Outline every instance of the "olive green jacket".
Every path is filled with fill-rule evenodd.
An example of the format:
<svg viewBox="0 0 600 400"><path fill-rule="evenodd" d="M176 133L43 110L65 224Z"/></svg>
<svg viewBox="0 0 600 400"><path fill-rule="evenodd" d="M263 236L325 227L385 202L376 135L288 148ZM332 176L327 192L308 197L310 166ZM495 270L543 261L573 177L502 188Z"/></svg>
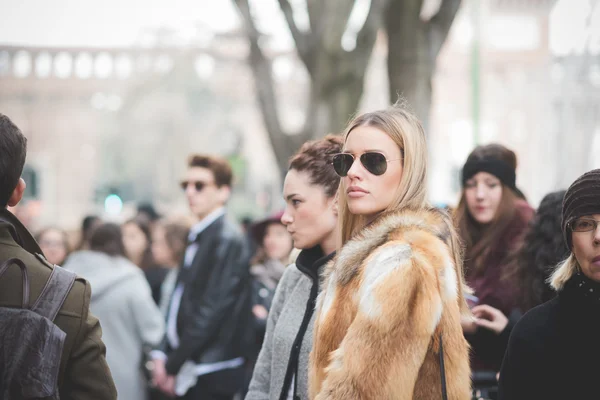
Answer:
<svg viewBox="0 0 600 400"><path fill-rule="evenodd" d="M77 278L54 322L66 335L61 361L59 377L60 400L112 400L118 398L110 371L105 360L105 346L101 339L102 332L99 322L89 311L91 287L83 278ZM33 254L42 252L29 233L9 211L2 209L0 213L0 262L15 257L21 259L27 267L30 290L30 304L33 304L41 292L49 277L53 266ZM20 269L15 266L9 268L0 279L0 307L22 307L22 278Z"/></svg>

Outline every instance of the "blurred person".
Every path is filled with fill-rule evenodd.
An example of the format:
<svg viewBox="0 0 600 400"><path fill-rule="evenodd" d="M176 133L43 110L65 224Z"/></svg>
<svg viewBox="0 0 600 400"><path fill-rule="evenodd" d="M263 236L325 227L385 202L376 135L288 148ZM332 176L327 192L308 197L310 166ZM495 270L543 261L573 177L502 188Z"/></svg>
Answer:
<svg viewBox="0 0 600 400"><path fill-rule="evenodd" d="M264 341L256 363L246 400L279 399L308 399L308 374L309 356L312 345L312 335L315 318L314 308L320 288L320 275L326 264L335 257L337 214L336 193L340 180L330 166L333 156L341 151L343 142L340 136L329 135L322 139L305 143L291 159L284 183L283 191L286 207L281 220L291 235L296 248L301 249L295 263L287 267L277 287L268 316Z"/></svg>
<svg viewBox="0 0 600 400"><path fill-rule="evenodd" d="M90 306L95 315L100 319L107 349L106 358L113 375L119 398L131 400L146 400L148 395L145 381L140 368L142 361L142 352L144 345L156 346L160 341L164 333L164 321L151 296L151 291L142 271L126 258L120 226L110 223L105 223L94 229L90 238L90 249L73 253L67 261L64 267L86 278L93 287Z"/></svg>
<svg viewBox="0 0 600 400"><path fill-rule="evenodd" d="M61 265L64 263L70 252L69 238L66 232L61 229L53 227L44 229L38 233L36 239L47 261L55 265Z"/></svg>
<svg viewBox="0 0 600 400"><path fill-rule="evenodd" d="M98 216L94 215L88 215L83 218L80 233L79 243L76 248L76 250L85 250L89 249L89 239L93 230L98 226L102 224L102 220Z"/></svg>
<svg viewBox="0 0 600 400"><path fill-rule="evenodd" d="M278 212L265 219L254 224L249 230L252 234L255 242L259 244L258 252L254 257L250 271L252 278L252 299L254 319L254 324L252 328L252 344L255 348L251 353L247 361L248 375L248 383L250 382L253 370L264 339L267 317L270 309L277 285L283 274L288 263L293 246L292 237L281 220L283 212Z"/></svg>
<svg viewBox="0 0 600 400"><path fill-rule="evenodd" d="M564 240L569 251L568 258L559 265L551 276L550 285L559 293L555 298L534 308L524 315L513 329L500 374L500 399L516 400L525 399L600 399L600 389L597 384L600 368L597 363L600 356L600 348L597 343L600 333L600 229L600 170L596 169L584 174L573 182L564 195L561 226Z"/></svg>
<svg viewBox="0 0 600 400"><path fill-rule="evenodd" d="M516 191L516 174L517 160L514 152L499 144L490 144L476 147L469 155L462 171L462 194L455 213L455 219L458 230L466 247L465 258L465 275L467 283L474 291L474 296L470 297L474 318L468 317L463 318L463 331L472 348L471 361L475 389L494 391L496 386L495 377L500 367L505 349L503 342L497 340L497 329L489 329L494 325L505 325L510 317L514 320L519 319L520 313L510 314L517 308L514 282L504 278L507 272L511 256L521 245L534 211Z"/></svg>
<svg viewBox="0 0 600 400"><path fill-rule="evenodd" d="M524 238L523 244L515 256L514 269L510 273L509 279L518 285L515 289L517 293L516 301L519 308L523 313L552 299L556 293L549 284L549 279L556 265L568 257L569 251L564 241L561 228L562 206L565 190L548 193L541 201L527 233Z"/></svg>
<svg viewBox="0 0 600 400"><path fill-rule="evenodd" d="M125 248L125 254L129 260L142 269L150 286L155 303L158 305L161 297L161 286L169 270L163 266L156 263L153 257L152 250L152 237L150 224L146 219L137 217L126 221L122 226L123 241Z"/></svg>
<svg viewBox="0 0 600 400"><path fill-rule="evenodd" d="M190 230L184 259L170 303L167 319L167 333L160 350L155 352L154 381L164 393L183 399L232 399L237 392L242 389L244 378L244 364L248 345L247 332L251 319L251 289L249 275L249 262L250 256L244 235L239 227L225 217L225 206L230 197L233 178L231 166L225 158L209 155L191 155L185 177L181 184L191 211L199 221Z"/></svg>
<svg viewBox="0 0 600 400"><path fill-rule="evenodd" d="M161 215L159 214L151 203L140 203L137 208L136 218L145 220L149 225L152 231L154 229L155 223L161 219Z"/></svg>
<svg viewBox="0 0 600 400"><path fill-rule="evenodd" d="M259 325L263 326L263 336L268 310L269 310L276 287L288 263L293 246L292 238L285 225L281 221L284 212L278 212L270 217L255 224L251 229L255 241L260 244L259 249L253 260L251 268L251 274L256 285L253 291L256 296L253 308L253 313L257 319L264 321Z"/></svg>
<svg viewBox="0 0 600 400"><path fill-rule="evenodd" d="M166 317L171 296L174 289L179 271L179 266L183 263L188 236L190 228L189 224L180 221L160 219L156 222L152 234L152 253L156 263L168 269L168 272L161 285L159 307L164 316Z"/></svg>
<svg viewBox="0 0 600 400"><path fill-rule="evenodd" d="M426 203L427 150L424 131L416 116L399 104L388 109L357 115L345 130L343 152L333 157L333 167L341 179L338 195L340 246L339 255L325 269L323 276L323 290L317 303L313 345L310 367L310 399L325 400L368 399L471 399L468 346L461 329L461 312L468 310L463 295L462 264L458 235L454 229L450 216Z"/></svg>
<svg viewBox="0 0 600 400"><path fill-rule="evenodd" d="M68 400L88 399L93 400L115 400L117 396L111 374L105 359L105 347L99 321L89 311L91 287L89 283L80 277L76 278L64 270L49 263L40 255L42 251L32 236L14 215L7 210L6 206L16 206L22 198L26 185L25 181L20 178L25 161L27 140L20 130L7 116L0 114L0 263L12 259L21 260L25 266L23 272L14 266L5 270L0 277L0 313L5 311L23 308L24 289L22 273L26 272L29 303L34 306L41 297L51 279L55 288L67 287L68 293L54 318L48 318L62 331L58 338L47 331L49 341L40 342L43 335L34 330L32 325L21 333L23 342L12 343L10 332L3 331L1 347L14 344L10 352L4 352L0 385L5 388L16 383L3 380L10 375L10 368L21 367L27 369L27 374L17 373L21 382L20 389L27 389L35 397L54 396L57 387L61 399ZM20 321L18 317L7 322L8 318L4 319L0 328L9 328ZM28 343L21 353L14 350L23 343ZM57 372L52 377L44 374L49 371ZM47 352L57 350L58 356Z"/></svg>

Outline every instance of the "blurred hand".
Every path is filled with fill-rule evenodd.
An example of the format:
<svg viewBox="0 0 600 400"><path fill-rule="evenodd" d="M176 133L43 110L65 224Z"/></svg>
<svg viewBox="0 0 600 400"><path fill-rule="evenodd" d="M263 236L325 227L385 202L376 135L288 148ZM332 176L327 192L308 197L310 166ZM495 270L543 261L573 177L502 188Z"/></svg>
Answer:
<svg viewBox="0 0 600 400"><path fill-rule="evenodd" d="M478 327L476 320L473 316L467 316L461 315L461 325L464 333L468 334L472 334L475 333Z"/></svg>
<svg viewBox="0 0 600 400"><path fill-rule="evenodd" d="M258 305L254 305L252 309L253 313L257 318L262 319L266 319L268 316L268 312L266 308L264 306L260 305L256 304Z"/></svg>
<svg viewBox="0 0 600 400"><path fill-rule="evenodd" d="M165 380L162 385L159 386L159 389L165 394L170 397L175 398L176 396L175 391L175 387L176 377L168 374Z"/></svg>
<svg viewBox="0 0 600 400"><path fill-rule="evenodd" d="M508 318L499 310L495 308L488 305L479 305L472 308L472 313L475 315L476 319L475 321L477 325L493 331L497 334L500 334L506 327L508 323Z"/></svg>
<svg viewBox="0 0 600 400"><path fill-rule="evenodd" d="M165 360L159 359L155 359L153 360L154 364L154 367L152 372L153 374L153 385L160 388L162 384L166 381L167 375L165 367Z"/></svg>

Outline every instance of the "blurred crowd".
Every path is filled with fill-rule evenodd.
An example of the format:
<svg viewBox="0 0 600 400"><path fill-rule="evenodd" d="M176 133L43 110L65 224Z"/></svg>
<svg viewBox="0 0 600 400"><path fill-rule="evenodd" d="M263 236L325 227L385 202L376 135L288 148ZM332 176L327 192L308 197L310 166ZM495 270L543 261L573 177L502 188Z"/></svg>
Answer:
<svg viewBox="0 0 600 400"><path fill-rule="evenodd" d="M84 217L75 247L67 233L59 227L46 227L34 235L46 260L86 279L91 286L90 310L100 321L107 362L120 398L130 400L159 399L305 398L315 317L324 269L340 250L338 245L356 237L354 231L338 223L351 212L337 190L341 180L356 173L355 155L345 152L344 137L331 135L305 143L291 159L282 192L286 207L258 220L242 219L235 221L226 210L234 174L227 160L213 155L191 155L180 186L190 208L190 217L163 215L150 204L140 205L136 216L119 225L94 215ZM456 206L437 211L447 215L462 242L464 294L470 312L462 312L459 325L469 346L473 398L497 400L499 388L510 394L519 352L507 359L519 323L526 323L525 313L556 298L557 290L570 283L576 270L585 274L584 263L553 276L556 266L575 256L583 233L594 231L593 246L598 244L594 204L600 204L600 196L580 206L577 199L588 192L565 195L565 190L548 193L535 209L517 185L517 157L513 151L498 143L476 146L465 161L461 176L462 191ZM369 150L356 157L364 174L383 177L397 159ZM371 220L359 238L367 243L370 235L382 228ZM351 187L342 195L359 199L369 194L363 189ZM593 283L583 276L576 282L593 292ZM359 124L354 137L369 133ZM409 177L415 173L405 164L402 174Z"/></svg>

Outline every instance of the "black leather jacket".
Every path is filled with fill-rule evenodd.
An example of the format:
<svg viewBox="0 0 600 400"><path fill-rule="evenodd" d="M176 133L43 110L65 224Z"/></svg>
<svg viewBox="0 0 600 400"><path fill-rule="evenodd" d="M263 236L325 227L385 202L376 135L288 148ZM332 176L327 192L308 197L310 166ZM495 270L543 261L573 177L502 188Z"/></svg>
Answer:
<svg viewBox="0 0 600 400"><path fill-rule="evenodd" d="M251 286L249 274L249 262L250 256L246 239L237 226L230 222L224 216L217 219L202 232L196 240L199 246L191 266L187 268L182 268L177 283L183 282L184 290L177 319L177 329L181 345L176 349L172 349L165 337L162 349L167 355L166 369L169 374L175 375L187 359L199 363L212 363L229 360L245 356L249 346L247 333L251 318Z"/></svg>

